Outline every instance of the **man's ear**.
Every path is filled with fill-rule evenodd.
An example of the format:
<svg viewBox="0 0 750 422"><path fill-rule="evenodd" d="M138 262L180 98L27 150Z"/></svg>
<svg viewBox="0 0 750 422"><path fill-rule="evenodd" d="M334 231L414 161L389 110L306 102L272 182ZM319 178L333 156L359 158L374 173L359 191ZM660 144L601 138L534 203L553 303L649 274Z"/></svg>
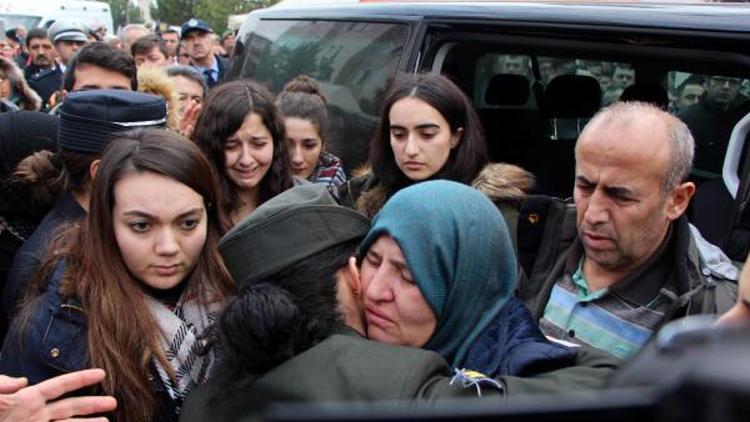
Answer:
<svg viewBox="0 0 750 422"><path fill-rule="evenodd" d="M669 196L667 206L667 215L668 219L673 221L683 215L689 204L691 199L695 192L696 188L694 183L690 182L686 182L677 186Z"/></svg>
<svg viewBox="0 0 750 422"><path fill-rule="evenodd" d="M358 297L361 297L362 293L362 287L359 270L355 257L350 257L347 267L346 266L348 284L353 294Z"/></svg>
<svg viewBox="0 0 750 422"><path fill-rule="evenodd" d="M95 180L96 175L98 171L101 161L100 159L96 159L91 162L89 169L89 174L91 181Z"/></svg>

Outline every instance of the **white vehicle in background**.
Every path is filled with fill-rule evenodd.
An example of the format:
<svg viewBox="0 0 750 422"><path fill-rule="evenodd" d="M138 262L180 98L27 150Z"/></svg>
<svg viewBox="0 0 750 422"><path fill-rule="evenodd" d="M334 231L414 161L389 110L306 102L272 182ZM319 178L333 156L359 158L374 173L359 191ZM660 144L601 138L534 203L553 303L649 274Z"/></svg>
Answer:
<svg viewBox="0 0 750 422"><path fill-rule="evenodd" d="M90 27L98 27L104 25L107 29L107 34L113 34L113 22L110 7L107 3L99 1L53 0L0 0L0 20L4 21L5 28L9 29L21 24L27 28L42 27L47 28L58 19L69 18L78 20L86 24Z"/></svg>

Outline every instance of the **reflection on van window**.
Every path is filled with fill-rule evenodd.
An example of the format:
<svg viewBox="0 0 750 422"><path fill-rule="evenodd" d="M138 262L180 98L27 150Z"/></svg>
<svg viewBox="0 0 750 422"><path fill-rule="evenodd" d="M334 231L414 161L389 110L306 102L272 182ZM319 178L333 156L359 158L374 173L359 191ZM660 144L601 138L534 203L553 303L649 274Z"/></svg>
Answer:
<svg viewBox="0 0 750 422"><path fill-rule="evenodd" d="M275 20L271 21L260 21L258 27L244 43L250 51L243 65L242 74L247 75L271 88L275 92L279 92L288 81L301 74L306 74L318 80L329 102L332 128L330 151L342 158L348 171L365 162L367 158L368 143L376 125L377 117L389 79L395 74L409 31L407 25L376 23L320 21L294 21Z"/></svg>
<svg viewBox="0 0 750 422"><path fill-rule="evenodd" d="M377 115L378 105L373 100L395 72L409 30L402 25L370 23L335 22L325 21L262 21L247 45L256 52L247 55L249 61L245 63L245 72L250 71L255 79L267 84L278 93L285 83L300 74L307 74L322 82L331 84L342 90L356 103L347 105L360 108L367 114Z"/></svg>
<svg viewBox="0 0 750 422"><path fill-rule="evenodd" d="M693 174L705 178L718 177L721 173L724 159L732 131L737 122L750 111L750 100L748 96L748 80L739 77L719 75L705 75L674 71L668 74L668 82L671 108L689 127L695 139L696 150Z"/></svg>

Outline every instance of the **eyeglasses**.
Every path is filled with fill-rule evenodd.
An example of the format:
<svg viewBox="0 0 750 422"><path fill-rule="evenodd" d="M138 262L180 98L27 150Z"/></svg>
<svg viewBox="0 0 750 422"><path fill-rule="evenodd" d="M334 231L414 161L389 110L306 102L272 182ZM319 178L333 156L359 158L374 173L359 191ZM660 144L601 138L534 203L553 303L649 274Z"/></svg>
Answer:
<svg viewBox="0 0 750 422"><path fill-rule="evenodd" d="M721 85L736 86L740 85L741 81L742 81L741 78L737 78L718 76L713 76L710 80L712 84Z"/></svg>

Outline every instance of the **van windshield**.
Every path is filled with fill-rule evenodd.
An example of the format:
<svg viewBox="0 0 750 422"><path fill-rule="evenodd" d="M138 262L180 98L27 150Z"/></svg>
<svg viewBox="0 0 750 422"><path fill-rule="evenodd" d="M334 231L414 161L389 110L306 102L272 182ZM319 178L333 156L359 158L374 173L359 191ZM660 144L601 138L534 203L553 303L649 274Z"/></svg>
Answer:
<svg viewBox="0 0 750 422"><path fill-rule="evenodd" d="M6 29L14 28L19 25L22 25L26 28L33 28L37 26L42 18L39 16L22 15L12 14L0 14L0 18L4 23Z"/></svg>
<svg viewBox="0 0 750 422"><path fill-rule="evenodd" d="M242 68L242 75L263 83L278 94L286 83L300 74L306 74L318 80L328 100L333 119L332 152L342 152L345 166L349 169L365 161L367 144L376 124L378 113L388 81L396 72L410 28L405 24L387 23L326 21L262 20L244 42L247 50ZM346 152L338 148L342 142L347 142Z"/></svg>

